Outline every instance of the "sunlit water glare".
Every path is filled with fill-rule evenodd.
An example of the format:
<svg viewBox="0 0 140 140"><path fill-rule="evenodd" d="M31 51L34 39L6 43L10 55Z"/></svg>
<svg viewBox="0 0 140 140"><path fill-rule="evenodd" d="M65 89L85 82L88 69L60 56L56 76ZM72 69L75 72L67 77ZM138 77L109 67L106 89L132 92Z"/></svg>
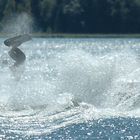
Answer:
<svg viewBox="0 0 140 140"><path fill-rule="evenodd" d="M8 55L9 47L4 46L3 42L5 38L1 38L0 41L0 98L0 139L60 139L79 140L84 139L101 140L140 139L140 86L139 82L140 82L140 39L57 39L33 38L33 40L24 44L20 47L27 56L25 64L13 72L10 68L14 63Z"/></svg>

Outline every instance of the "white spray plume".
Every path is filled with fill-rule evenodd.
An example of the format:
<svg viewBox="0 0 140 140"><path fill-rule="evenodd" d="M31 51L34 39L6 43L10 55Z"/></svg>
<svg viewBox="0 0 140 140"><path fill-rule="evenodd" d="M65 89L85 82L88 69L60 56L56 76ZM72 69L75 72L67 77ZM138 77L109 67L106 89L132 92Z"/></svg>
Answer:
<svg viewBox="0 0 140 140"><path fill-rule="evenodd" d="M26 13L23 13L16 15L11 18L10 18L3 22L5 22L3 29L3 33L12 34L12 35L14 34L19 35L17 34L30 33L33 31L33 21L31 16Z"/></svg>

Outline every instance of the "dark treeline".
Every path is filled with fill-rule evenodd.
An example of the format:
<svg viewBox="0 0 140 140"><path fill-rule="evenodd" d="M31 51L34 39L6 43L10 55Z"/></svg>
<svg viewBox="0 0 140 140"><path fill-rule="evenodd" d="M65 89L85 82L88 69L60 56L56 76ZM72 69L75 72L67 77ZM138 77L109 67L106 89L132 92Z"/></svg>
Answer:
<svg viewBox="0 0 140 140"><path fill-rule="evenodd" d="M56 33L140 33L140 0L0 0L0 31L3 28L8 18L24 12L28 13L33 19L35 24L34 29L36 31Z"/></svg>

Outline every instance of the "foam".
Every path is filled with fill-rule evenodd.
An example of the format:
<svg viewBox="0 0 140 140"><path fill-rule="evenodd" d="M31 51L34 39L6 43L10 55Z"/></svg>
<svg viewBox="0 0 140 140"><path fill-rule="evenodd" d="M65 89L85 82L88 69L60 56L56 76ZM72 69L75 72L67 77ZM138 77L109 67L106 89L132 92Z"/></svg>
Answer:
<svg viewBox="0 0 140 140"><path fill-rule="evenodd" d="M92 105L99 109L108 108L127 110L131 110L139 108L139 88L138 84L140 79L138 75L140 75L139 66L138 60L134 53L128 50L117 52L108 53L101 55L95 55L83 49L70 49L59 51L53 51L49 50L49 56L45 57L45 52L38 47L36 51L35 49L25 52L27 55L27 60L25 64L24 72L22 72L22 76L20 80L16 82L13 77L12 72L7 68L3 69L4 77L1 73L2 78L1 85L2 90L1 95L1 101L2 106L6 106L7 110L20 110L32 108L33 109L41 107L52 108L56 108L56 110L59 110L73 106L74 106L73 102L84 102Z"/></svg>

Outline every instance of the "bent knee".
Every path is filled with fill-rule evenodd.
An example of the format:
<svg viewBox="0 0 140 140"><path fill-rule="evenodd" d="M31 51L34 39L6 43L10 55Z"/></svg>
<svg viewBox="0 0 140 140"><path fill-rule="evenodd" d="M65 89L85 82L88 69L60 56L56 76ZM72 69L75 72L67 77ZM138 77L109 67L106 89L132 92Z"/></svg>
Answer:
<svg viewBox="0 0 140 140"><path fill-rule="evenodd" d="M15 65L19 65L23 63L26 59L26 57L24 53L18 48L12 48L8 53L11 58L16 61L15 64Z"/></svg>

